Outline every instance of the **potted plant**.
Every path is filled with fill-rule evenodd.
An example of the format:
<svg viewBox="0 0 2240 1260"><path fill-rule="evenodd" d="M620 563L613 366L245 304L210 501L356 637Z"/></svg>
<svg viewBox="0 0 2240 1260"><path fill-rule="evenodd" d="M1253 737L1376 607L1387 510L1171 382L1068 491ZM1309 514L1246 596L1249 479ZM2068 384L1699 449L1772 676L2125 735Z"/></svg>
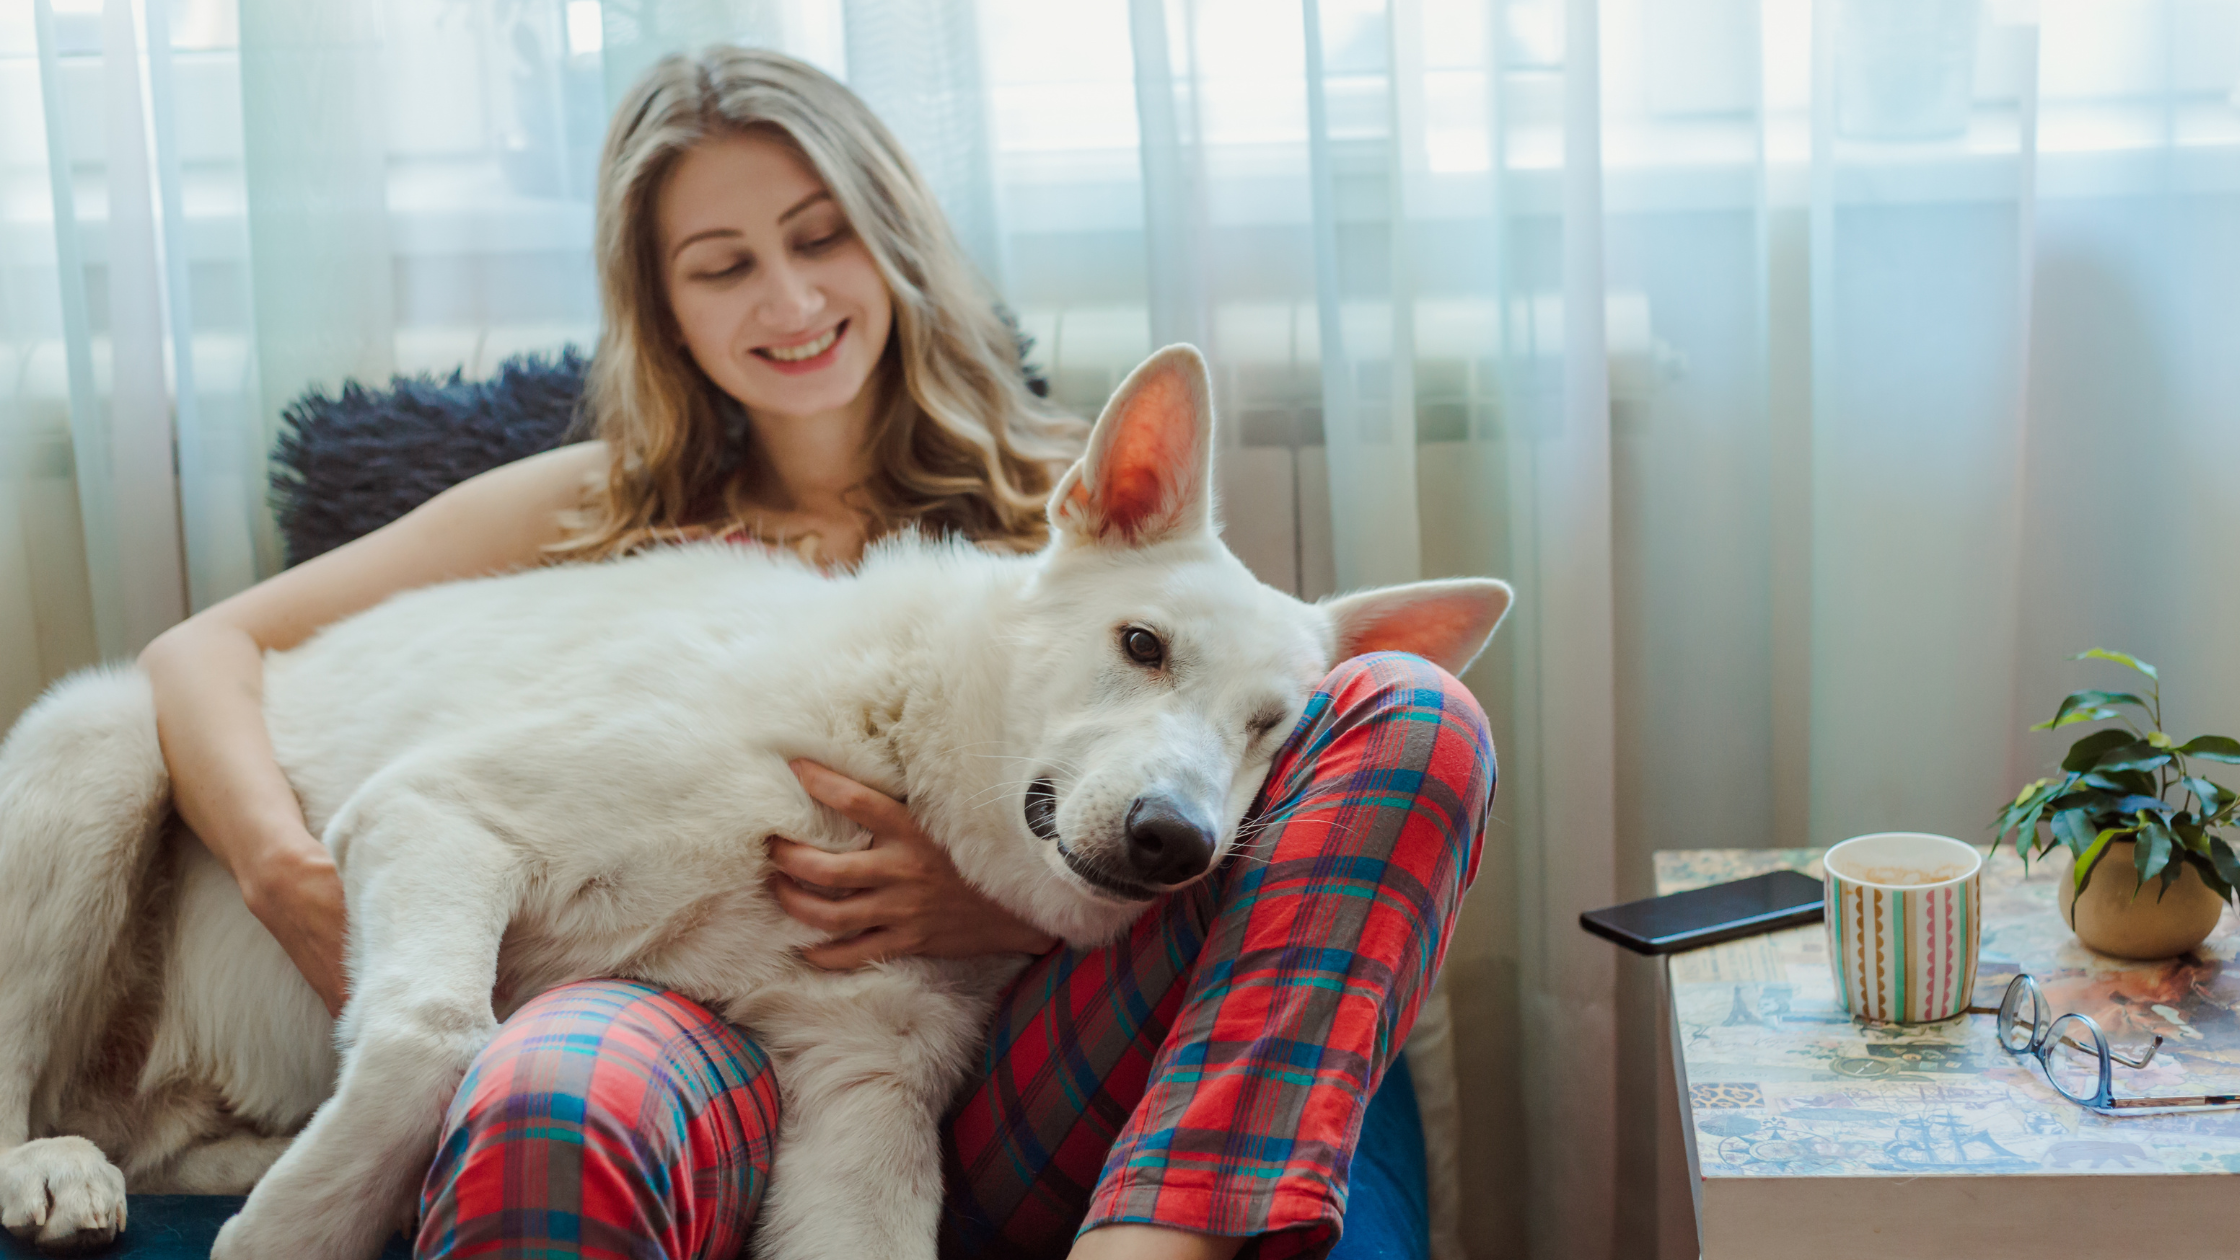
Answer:
<svg viewBox="0 0 2240 1260"><path fill-rule="evenodd" d="M2223 907L2240 890L2240 854L2221 831L2235 826L2240 794L2195 773L2194 762L2240 763L2240 739L2206 734L2179 744L2162 730L2158 670L2127 654L2095 648L2071 659L2098 659L2127 666L2150 679L2146 693L2084 689L2066 696L2052 719L2030 728L2037 731L2114 720L2122 724L2096 730L2073 743L2056 778L2042 778L2026 786L1996 818L1997 839L2009 837L2024 862L2063 847L2073 856L2072 876L2062 887L2062 912L2082 942L2101 952L2128 958L2166 958L2192 949L2213 930ZM2160 881L2154 898L2139 897L2149 881Z"/></svg>

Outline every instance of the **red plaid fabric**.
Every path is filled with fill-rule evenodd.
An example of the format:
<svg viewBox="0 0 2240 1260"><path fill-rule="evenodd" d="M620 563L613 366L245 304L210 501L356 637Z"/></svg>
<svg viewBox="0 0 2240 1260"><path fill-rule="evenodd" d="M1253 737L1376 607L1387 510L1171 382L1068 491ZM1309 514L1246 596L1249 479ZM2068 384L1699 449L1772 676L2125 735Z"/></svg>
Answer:
<svg viewBox="0 0 2240 1260"><path fill-rule="evenodd" d="M1326 1253L1342 1226L1348 1166L1365 1112L1444 955L1463 891L1473 879L1496 771L1483 713L1458 681L1415 657L1380 653L1347 662L1328 677L1280 755L1250 819L1250 840L1211 879L1161 902L1114 946L1045 955L1009 990L992 1024L982 1073L947 1122L944 1256L1061 1257L1079 1231L1125 1221L1257 1239L1261 1258ZM761 1054L699 1007L638 985L596 981L550 992L517 1013L462 1087L424 1201L421 1256L732 1255L766 1181L776 1094ZM610 1032L603 1023L654 998L670 1023ZM692 1071L646 1071L635 1064L682 1060Z"/></svg>
<svg viewBox="0 0 2240 1260"><path fill-rule="evenodd" d="M450 1106L438 1154L424 1185L415 1255L425 1257L596 1257L606 1260L679 1260L736 1256L766 1187L779 1109L777 1082L761 1050L698 1004L638 982L596 979L547 991L517 1010L473 1065Z"/></svg>

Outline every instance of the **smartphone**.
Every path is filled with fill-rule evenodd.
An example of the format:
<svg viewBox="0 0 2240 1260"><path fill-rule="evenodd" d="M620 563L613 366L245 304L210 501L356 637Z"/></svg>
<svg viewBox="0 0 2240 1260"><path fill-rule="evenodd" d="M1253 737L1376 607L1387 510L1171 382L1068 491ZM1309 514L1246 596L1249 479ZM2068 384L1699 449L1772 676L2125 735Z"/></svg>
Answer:
<svg viewBox="0 0 2240 1260"><path fill-rule="evenodd" d="M1748 878L1581 913L1580 926L1643 955L1662 955L1685 951L1741 937L1819 921L1823 918L1823 882L1793 870L1780 870Z"/></svg>

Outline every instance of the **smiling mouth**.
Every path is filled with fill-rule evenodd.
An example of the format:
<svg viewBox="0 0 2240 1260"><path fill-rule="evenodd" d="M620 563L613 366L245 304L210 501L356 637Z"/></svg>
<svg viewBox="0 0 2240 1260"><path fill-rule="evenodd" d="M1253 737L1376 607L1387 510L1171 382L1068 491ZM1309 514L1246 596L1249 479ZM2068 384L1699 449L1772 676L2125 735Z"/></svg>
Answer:
<svg viewBox="0 0 2240 1260"><path fill-rule="evenodd" d="M816 338L791 346L768 346L756 348L753 353L777 364L792 366L804 365L824 355L834 347L847 329L848 321L844 320Z"/></svg>
<svg viewBox="0 0 2240 1260"><path fill-rule="evenodd" d="M1131 903L1150 901L1159 895L1159 891L1113 875L1097 864L1078 855L1064 844L1055 822L1056 804L1054 785L1049 778L1034 780L1026 792L1024 806L1025 821L1030 831L1039 838L1053 845L1070 871L1094 890L1116 900Z"/></svg>

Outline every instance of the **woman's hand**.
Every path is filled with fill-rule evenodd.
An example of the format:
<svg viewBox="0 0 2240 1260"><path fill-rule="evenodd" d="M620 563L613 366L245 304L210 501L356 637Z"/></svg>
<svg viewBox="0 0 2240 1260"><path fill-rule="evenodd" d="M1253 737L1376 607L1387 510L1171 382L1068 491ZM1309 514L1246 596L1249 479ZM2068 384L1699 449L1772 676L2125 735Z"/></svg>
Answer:
<svg viewBox="0 0 2240 1260"><path fill-rule="evenodd" d="M343 964L345 920L344 890L330 853L306 832L301 843L276 851L254 863L252 877L243 886L243 897L251 911L280 944L326 1006L331 1016L338 1016L348 994Z"/></svg>
<svg viewBox="0 0 2240 1260"><path fill-rule="evenodd" d="M770 853L779 873L771 882L782 909L796 920L841 938L803 952L803 957L817 967L840 971L894 956L966 957L1005 952L1043 953L1057 940L1020 920L961 879L946 852L925 835L902 803L814 762L798 760L790 764L808 794L872 833L869 849L836 855L780 837L770 837Z"/></svg>

